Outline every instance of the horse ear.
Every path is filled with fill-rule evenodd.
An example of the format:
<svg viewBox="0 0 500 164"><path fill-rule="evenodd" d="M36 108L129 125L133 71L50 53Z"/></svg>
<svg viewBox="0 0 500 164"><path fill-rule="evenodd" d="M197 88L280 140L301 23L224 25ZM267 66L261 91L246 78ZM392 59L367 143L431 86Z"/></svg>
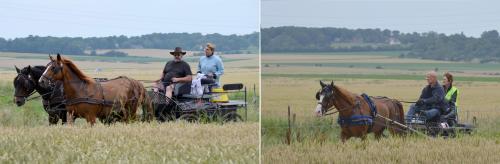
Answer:
<svg viewBox="0 0 500 164"><path fill-rule="evenodd" d="M58 52L57 56L57 60L59 61L63 60L61 58L61 56Z"/></svg>
<svg viewBox="0 0 500 164"><path fill-rule="evenodd" d="M49 59L52 61L54 61L53 57L49 54Z"/></svg>
<svg viewBox="0 0 500 164"><path fill-rule="evenodd" d="M30 74L31 73L31 69L32 69L31 65L28 65L27 70Z"/></svg>
<svg viewBox="0 0 500 164"><path fill-rule="evenodd" d="M326 85L327 84L324 84L320 79L320 84L323 89Z"/></svg>
<svg viewBox="0 0 500 164"><path fill-rule="evenodd" d="M15 65L16 72L19 73L20 73L20 69Z"/></svg>
<svg viewBox="0 0 500 164"><path fill-rule="evenodd" d="M332 88L334 86L334 82L332 80L331 84Z"/></svg>

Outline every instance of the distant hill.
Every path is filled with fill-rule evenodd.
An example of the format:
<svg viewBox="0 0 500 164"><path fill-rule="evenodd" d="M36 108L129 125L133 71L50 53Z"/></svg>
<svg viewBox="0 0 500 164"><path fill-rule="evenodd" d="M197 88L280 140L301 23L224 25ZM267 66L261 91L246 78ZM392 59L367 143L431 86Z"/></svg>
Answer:
<svg viewBox="0 0 500 164"><path fill-rule="evenodd" d="M71 55L84 55L88 52L99 49L128 49L132 48L137 49L145 48L152 49L173 49L178 46L182 47L184 50L199 51L209 42L216 44L216 51L227 53L258 53L259 33L255 33L244 35L232 35L210 34L204 35L200 33L156 33L139 36L130 37L124 36L94 37L85 38L79 37L53 37L29 36L24 38L8 39L0 38L0 51L35 53L61 53Z"/></svg>
<svg viewBox="0 0 500 164"><path fill-rule="evenodd" d="M400 57L422 58L440 60L463 61L470 61L477 60L480 62L500 62L500 38L498 32L495 30L484 32L480 38L468 37L462 34L447 35L434 32L418 33L402 33L396 30L378 29L358 29L336 28L313 28L303 27L286 26L282 27L261 28L262 38L262 52L345 52L368 51L391 51L395 50L408 52L400 55Z"/></svg>

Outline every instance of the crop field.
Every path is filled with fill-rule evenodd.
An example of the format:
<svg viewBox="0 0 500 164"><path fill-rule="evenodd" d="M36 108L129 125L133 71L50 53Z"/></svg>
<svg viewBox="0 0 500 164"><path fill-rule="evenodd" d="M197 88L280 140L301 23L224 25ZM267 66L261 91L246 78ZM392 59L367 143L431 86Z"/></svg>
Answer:
<svg viewBox="0 0 500 164"><path fill-rule="evenodd" d="M248 120L244 122L222 124L218 122L208 123L189 123L178 121L159 124L155 122L149 123L135 122L128 124L119 123L109 126L99 123L92 128L82 119L77 119L75 125L69 127L63 125L49 126L46 114L39 99L27 102L23 107L17 107L13 102L13 87L12 82L16 74L14 65L20 68L29 65L46 65L49 61L47 54L33 54L0 52L0 163L102 163L221 163L258 163L259 155L259 86L259 74L258 55L253 54L243 55L222 55L225 66L225 72L221 80L223 84L234 83L243 83L248 89ZM165 63L172 58L168 51L154 50L127 50L135 54L124 58L103 57L104 61L84 56L64 56L73 59L77 66L85 72L89 77L113 78L119 76L127 76L134 79L143 80L146 87L152 85L146 82L159 79ZM185 59L190 65L193 72L197 71L198 57L186 55ZM244 117L244 110L238 112Z"/></svg>
<svg viewBox="0 0 500 164"><path fill-rule="evenodd" d="M373 54L365 52L358 54L347 53L273 54L262 54L262 158L264 163L499 163L500 159L496 154L500 153L500 108L499 93L500 85L500 64L488 64L453 62L398 58L397 55L377 52ZM339 138L340 128L337 124L337 114L318 118L314 114L314 109L316 105L315 94L320 88L319 81L332 82L354 93L366 93L372 96L383 96L408 101L415 101L426 84L425 73L431 70L438 70L438 75L448 71L455 75L454 85L460 89L459 122L472 123L476 117L476 131L471 135L462 135L455 138L430 138L418 136L394 137L387 133L388 137L377 141L371 134L365 142L358 139L352 139L345 143L341 143ZM295 121L292 125L291 145L286 144L288 124L287 106L290 106L292 115L295 114ZM411 104L403 103L406 112ZM443 78L439 76L439 82Z"/></svg>

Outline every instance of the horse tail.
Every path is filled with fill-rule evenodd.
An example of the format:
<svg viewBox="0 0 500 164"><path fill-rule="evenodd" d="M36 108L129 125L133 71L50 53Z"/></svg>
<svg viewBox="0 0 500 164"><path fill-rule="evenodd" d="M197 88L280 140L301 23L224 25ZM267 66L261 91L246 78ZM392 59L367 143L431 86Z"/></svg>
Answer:
<svg viewBox="0 0 500 164"><path fill-rule="evenodd" d="M153 120L154 116L153 106L151 97L147 94L147 90L144 88L143 92L145 97L144 98L142 104L142 119L143 117L142 121L146 121L149 122Z"/></svg>
<svg viewBox="0 0 500 164"><path fill-rule="evenodd" d="M396 121L403 125L405 125L404 116L404 111L402 103L397 100L392 100L395 106L394 112L398 115L394 118L398 119L394 121ZM407 131L403 130L402 131L403 127L398 127L400 128L394 128L395 132L397 132L404 135L406 132Z"/></svg>
<svg viewBox="0 0 500 164"><path fill-rule="evenodd" d="M405 124L404 117L404 111L402 103L398 101L394 101L395 105L396 103L397 109L395 109L399 111L397 111L399 114L399 118L398 122L399 122L404 125Z"/></svg>
<svg viewBox="0 0 500 164"><path fill-rule="evenodd" d="M121 77L124 78L126 78L131 80L132 81L133 81L136 86L139 97L139 102L142 109L142 116L141 121L151 121L153 118L153 109L152 102L150 97L147 93L147 91L143 84L140 82L136 80L133 80L125 76Z"/></svg>

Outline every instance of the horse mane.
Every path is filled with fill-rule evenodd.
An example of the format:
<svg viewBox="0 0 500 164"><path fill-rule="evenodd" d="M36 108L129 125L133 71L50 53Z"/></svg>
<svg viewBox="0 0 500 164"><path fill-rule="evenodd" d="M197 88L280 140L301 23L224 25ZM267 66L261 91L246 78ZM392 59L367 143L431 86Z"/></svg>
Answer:
<svg viewBox="0 0 500 164"><path fill-rule="evenodd" d="M34 77L35 80L38 80L41 76L42 75L46 68L46 66L38 65L36 66L32 66L31 69L31 73Z"/></svg>
<svg viewBox="0 0 500 164"><path fill-rule="evenodd" d="M32 72L34 70L39 71L43 73L46 68L46 66L38 65L36 66L32 66Z"/></svg>
<svg viewBox="0 0 500 164"><path fill-rule="evenodd" d="M335 93L340 96L346 101L350 104L353 105L355 104L355 98L354 94L345 89L340 87L336 85L334 85L334 90L338 91L333 93Z"/></svg>
<svg viewBox="0 0 500 164"><path fill-rule="evenodd" d="M93 83L95 82L93 78L89 77L82 72L72 61L66 58L62 57L61 60L62 58L61 62L67 67L72 70L75 75L79 77L79 78L87 83Z"/></svg>

